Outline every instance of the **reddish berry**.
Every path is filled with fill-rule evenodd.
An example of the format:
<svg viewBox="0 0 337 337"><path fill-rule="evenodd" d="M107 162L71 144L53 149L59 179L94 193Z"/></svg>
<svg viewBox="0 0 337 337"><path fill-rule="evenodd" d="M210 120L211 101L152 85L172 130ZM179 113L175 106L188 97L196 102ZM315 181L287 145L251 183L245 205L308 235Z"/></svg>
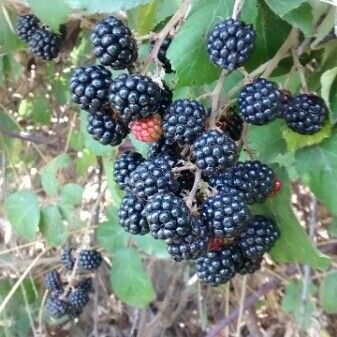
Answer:
<svg viewBox="0 0 337 337"><path fill-rule="evenodd" d="M279 193L282 188L283 184L281 180L277 178L276 177L274 184L274 186L269 196L269 197L273 197L277 194Z"/></svg>
<svg viewBox="0 0 337 337"><path fill-rule="evenodd" d="M217 237L213 236L215 237L210 237L208 241L208 251L219 251L226 243L225 238L221 237Z"/></svg>
<svg viewBox="0 0 337 337"><path fill-rule="evenodd" d="M148 143L152 143L157 141L161 138L162 134L162 121L160 116L158 115L154 115L149 117L141 119L135 121L130 123L130 128L135 138L143 142Z"/></svg>

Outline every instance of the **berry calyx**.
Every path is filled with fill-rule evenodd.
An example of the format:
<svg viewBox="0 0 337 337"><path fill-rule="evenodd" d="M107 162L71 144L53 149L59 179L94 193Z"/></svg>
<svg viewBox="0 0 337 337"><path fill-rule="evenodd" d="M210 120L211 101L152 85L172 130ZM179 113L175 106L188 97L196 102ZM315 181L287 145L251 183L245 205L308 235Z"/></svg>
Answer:
<svg viewBox="0 0 337 337"><path fill-rule="evenodd" d="M153 143L157 141L161 138L163 130L162 129L162 121L160 116L157 114L152 116L131 122L129 126L133 135L139 140L146 143Z"/></svg>

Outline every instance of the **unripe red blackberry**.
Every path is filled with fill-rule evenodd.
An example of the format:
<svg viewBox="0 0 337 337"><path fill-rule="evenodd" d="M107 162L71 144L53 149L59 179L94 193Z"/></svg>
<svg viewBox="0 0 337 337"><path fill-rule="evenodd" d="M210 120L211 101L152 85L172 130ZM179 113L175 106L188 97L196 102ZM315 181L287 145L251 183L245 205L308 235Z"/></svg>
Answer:
<svg viewBox="0 0 337 337"><path fill-rule="evenodd" d="M20 38L25 41L28 42L29 39L36 30L39 29L40 21L36 16L31 14L26 14L28 15L22 15L18 17L16 24L16 32L19 37Z"/></svg>
<svg viewBox="0 0 337 337"><path fill-rule="evenodd" d="M236 190L224 191L219 194L212 196L205 200L202 207L204 221L208 224L210 235L231 238L238 236L241 231L245 229L250 219L250 211L247 205L240 196L240 195Z"/></svg>
<svg viewBox="0 0 337 337"><path fill-rule="evenodd" d="M35 30L31 35L28 40L28 45L31 53L40 58L44 60L51 60L57 57L60 51L61 45L61 35L51 32L45 28L40 28Z"/></svg>
<svg viewBox="0 0 337 337"><path fill-rule="evenodd" d="M276 240L279 238L280 234L279 230L273 220L261 215L256 215L249 222L246 229L242 231L238 239L238 244L242 251L245 256L251 259L256 259L261 257L265 253L269 251L273 246Z"/></svg>
<svg viewBox="0 0 337 337"><path fill-rule="evenodd" d="M244 64L254 49L255 41L255 33L252 25L230 18L227 19L219 23L214 27L209 36L207 48L211 61L222 68L230 71L236 69Z"/></svg>
<svg viewBox="0 0 337 337"><path fill-rule="evenodd" d="M122 190L126 189L129 183L129 179L131 174L144 160L141 154L137 152L126 151L120 155L115 162L114 167L114 180Z"/></svg>
<svg viewBox="0 0 337 337"><path fill-rule="evenodd" d="M124 230L133 234L138 234L143 235L149 233L149 226L145 216L144 210L146 203L146 201L142 199L139 199L135 196L131 194L126 194L122 200L120 207L118 211L119 224Z"/></svg>
<svg viewBox="0 0 337 337"><path fill-rule="evenodd" d="M150 228L150 232L155 239L161 239L166 241L166 243L171 243L174 239L181 238L190 233L192 229L191 224L191 217L188 209L182 198L178 197L172 193L158 193L150 198L144 210L145 215Z"/></svg>
<svg viewBox="0 0 337 337"><path fill-rule="evenodd" d="M328 115L328 110L322 98L318 96L311 94L304 94L293 97L288 104L283 105L281 115L281 117L285 119L288 127L297 133L309 135L313 134L319 131L323 126L326 119Z"/></svg>
<svg viewBox="0 0 337 337"><path fill-rule="evenodd" d="M114 69L124 69L126 68L136 61L138 55L136 42L129 28L119 19L113 16L110 16L98 22L95 26L91 34L91 38L94 48L93 50L94 54L104 66L109 66Z"/></svg>
<svg viewBox="0 0 337 337"><path fill-rule="evenodd" d="M77 103L82 109L94 112L106 109L108 105L108 93L111 82L111 73L107 69L100 65L95 66L84 66L76 68L71 77L70 82L70 86L72 94L72 98L73 102Z"/></svg>
<svg viewBox="0 0 337 337"><path fill-rule="evenodd" d="M162 136L163 131L162 128L162 120L159 114L155 114L155 115L134 121L129 124L131 131L135 138L142 142L149 143L153 143L159 140Z"/></svg>
<svg viewBox="0 0 337 337"><path fill-rule="evenodd" d="M240 92L238 100L240 111L246 122L257 125L264 125L276 119L281 108L282 100L282 93L279 89L276 83L267 80L263 78L258 78L251 83L245 86Z"/></svg>
<svg viewBox="0 0 337 337"><path fill-rule="evenodd" d="M158 84L153 81L150 77L138 74L121 74L115 79L113 81L110 88L109 99L112 106L119 114L124 123L128 125L131 121L148 117L154 114L159 110L161 102L160 95L161 97L161 90Z"/></svg>
<svg viewBox="0 0 337 337"><path fill-rule="evenodd" d="M212 130L204 133L193 143L192 148L192 156L195 161L197 167L202 170L206 174L213 174L219 171L226 169L230 167L234 164L238 157L237 148L235 143L233 139L226 133L222 133L216 130Z"/></svg>
<svg viewBox="0 0 337 337"><path fill-rule="evenodd" d="M204 106L199 103L198 101L186 99L181 99L172 103L168 108L164 114L163 126L165 139L169 143L177 143L180 145L191 144L205 130L205 123L208 117L208 113Z"/></svg>
<svg viewBox="0 0 337 337"><path fill-rule="evenodd" d="M103 259L101 253L95 250L88 250L84 249L80 251L78 259L78 268L83 271L93 271L97 269L100 265Z"/></svg>
<svg viewBox="0 0 337 337"><path fill-rule="evenodd" d="M103 114L99 114L92 112L88 114L88 122L87 129L88 133L92 135L94 139L100 142L101 144L106 145L116 146L122 143L122 141L126 138L128 134L128 130L121 121L118 116L107 113Z"/></svg>

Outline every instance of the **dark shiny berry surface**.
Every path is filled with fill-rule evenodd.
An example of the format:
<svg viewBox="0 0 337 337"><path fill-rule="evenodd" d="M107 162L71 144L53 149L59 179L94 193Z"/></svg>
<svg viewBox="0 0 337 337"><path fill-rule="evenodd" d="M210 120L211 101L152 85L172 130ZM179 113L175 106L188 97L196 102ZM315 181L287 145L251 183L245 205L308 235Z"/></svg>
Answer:
<svg viewBox="0 0 337 337"><path fill-rule="evenodd" d="M85 250L85 249L80 251L78 259L79 259L78 264L78 268L83 271L92 271L97 269L100 265L103 259L101 253L95 250Z"/></svg>
<svg viewBox="0 0 337 337"><path fill-rule="evenodd" d="M29 14L25 15L22 15L18 17L16 24L16 32L19 37L25 41L28 42L29 39L36 30L39 29L40 22L38 18L34 15Z"/></svg>

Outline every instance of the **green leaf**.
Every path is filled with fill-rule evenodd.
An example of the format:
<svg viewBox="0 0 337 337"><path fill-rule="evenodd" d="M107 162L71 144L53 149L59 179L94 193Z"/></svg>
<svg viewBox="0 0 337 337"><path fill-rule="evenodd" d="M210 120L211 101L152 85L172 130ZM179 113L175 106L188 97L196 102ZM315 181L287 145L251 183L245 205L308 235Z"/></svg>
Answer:
<svg viewBox="0 0 337 337"><path fill-rule="evenodd" d="M61 187L60 191L61 201L64 203L69 204L75 206L81 203L83 191L84 191L83 187L77 184L73 183L68 183Z"/></svg>
<svg viewBox="0 0 337 337"><path fill-rule="evenodd" d="M64 23L67 22L68 16L70 12L70 8L69 7L64 0L59 0L54 3L51 9L51 5L48 1L42 0L28 0L30 6L32 11L43 23L48 25L55 31L59 31L59 26Z"/></svg>
<svg viewBox="0 0 337 337"><path fill-rule="evenodd" d="M335 67L324 72L321 77L321 95L330 111L330 119L333 124L335 124L337 120L337 109L332 110L332 105L336 108L337 106L335 105L337 101L336 94L336 85L334 85L337 81L337 67ZM332 104L334 100L335 104L333 104Z"/></svg>
<svg viewBox="0 0 337 337"><path fill-rule="evenodd" d="M159 0L153 1L147 4L138 6L138 7L130 11L129 16L129 21L130 26L134 28L139 34L145 34L151 31L155 27L156 23L156 19L157 11L161 4Z"/></svg>
<svg viewBox="0 0 337 337"><path fill-rule="evenodd" d="M15 24L13 24L14 20L13 20L11 15L10 14L7 10L5 6L0 7L0 54L5 54L18 49L23 45L22 43L16 34L14 28Z"/></svg>
<svg viewBox="0 0 337 337"><path fill-rule="evenodd" d="M79 176L84 177L88 174L88 169L96 164L96 156L89 151L88 149L83 149L78 155L78 157L75 162L76 170L76 171Z"/></svg>
<svg viewBox="0 0 337 337"><path fill-rule="evenodd" d="M337 215L336 202L337 204L337 193L335 193L337 186L337 178L336 174L337 170L337 156L336 152L337 146L337 133L335 129L330 137L318 145L302 149L296 152L295 163L297 169L302 178L321 202L335 215Z"/></svg>
<svg viewBox="0 0 337 337"><path fill-rule="evenodd" d="M42 94L39 94L32 102L32 110L31 115L33 120L36 122L40 124L48 124L50 121L52 113L51 110L49 102L46 97Z"/></svg>
<svg viewBox="0 0 337 337"><path fill-rule="evenodd" d="M80 151L83 149L84 145L84 138L81 132L79 132L75 131L74 133L73 131L70 137L69 143L70 147L76 151Z"/></svg>
<svg viewBox="0 0 337 337"><path fill-rule="evenodd" d="M278 15L282 17L285 14L297 8L303 3L306 1L304 0L265 0L269 7Z"/></svg>
<svg viewBox="0 0 337 337"><path fill-rule="evenodd" d="M64 153L62 154L61 154L56 157L45 166L41 169L41 182L42 186L46 193L52 196L56 196L58 194L59 184L59 183L56 177L58 170L68 167L71 165L71 159L69 155Z"/></svg>
<svg viewBox="0 0 337 337"><path fill-rule="evenodd" d="M337 300L336 302L337 294L337 273L336 271L328 274L326 276L322 283L321 283L319 295L320 303L323 308L327 313L332 314L336 314L337 312Z"/></svg>
<svg viewBox="0 0 337 337"><path fill-rule="evenodd" d="M62 216L60 210L58 206L54 204L51 204L41 209L41 213L40 230L46 240L50 245L57 246L64 244L67 239L67 233L66 228L62 220Z"/></svg>
<svg viewBox="0 0 337 337"><path fill-rule="evenodd" d="M304 3L297 8L287 13L283 16L284 19L294 27L299 29L307 36L311 36L313 32L313 22L314 20L312 12L312 8L308 3Z"/></svg>
<svg viewBox="0 0 337 337"><path fill-rule="evenodd" d="M149 149L149 145L136 139L133 134L129 134L128 138L129 138L132 144L138 152L142 154L144 158L145 156L146 158Z"/></svg>
<svg viewBox="0 0 337 337"><path fill-rule="evenodd" d="M307 298L304 302L302 299L303 285L303 281L291 281L287 286L285 290L285 295L282 302L282 309L294 318L301 328L305 330L309 329L311 325L314 312L316 311L316 307L314 303L311 298L317 291L316 286L311 282L309 283L308 290Z"/></svg>
<svg viewBox="0 0 337 337"><path fill-rule="evenodd" d="M115 294L124 302L129 305L139 308L142 308L146 306L155 299L156 295L153 288L150 278L144 269L142 263L139 253L135 249L125 248L116 252L113 259L113 263L111 271L111 284Z"/></svg>
<svg viewBox="0 0 337 337"><path fill-rule="evenodd" d="M136 243L138 247L139 248L147 254L151 256L154 256L158 258L169 258L170 255L168 253L167 248L164 242L159 240L155 240L152 236L148 234L149 235L139 236L133 236L133 239Z"/></svg>
<svg viewBox="0 0 337 337"><path fill-rule="evenodd" d="M4 204L6 214L15 231L24 238L28 240L32 240L35 238L39 223L40 219L40 212L38 200L36 194L32 192L27 190L23 190L9 195Z"/></svg>
<svg viewBox="0 0 337 337"><path fill-rule="evenodd" d="M150 2L152 0L113 0L115 1L107 0L65 0L67 4L71 7L75 9L81 9L86 11L90 13L110 13L116 11L123 10L127 10L146 3Z"/></svg>
<svg viewBox="0 0 337 337"><path fill-rule="evenodd" d="M318 28L318 30L316 34L316 38L312 43L310 47L313 48L315 48L333 28L335 24L335 13L333 10L329 10L327 14L324 18L322 22L320 24Z"/></svg>
<svg viewBox="0 0 337 337"><path fill-rule="evenodd" d="M287 144L288 151L292 151L320 143L325 139L330 136L331 132L331 127L330 123L326 123L322 129L318 132L313 135L302 135L293 131L292 130L288 128L284 128L282 134Z"/></svg>
<svg viewBox="0 0 337 337"><path fill-rule="evenodd" d="M88 114L87 112L82 110L81 113L81 131L84 137L84 141L85 145L91 152L97 156L107 156L111 155L112 151L112 147L108 145L106 146L93 139L92 135L89 134L87 130L87 126L88 120L87 122L88 116L87 118Z"/></svg>
<svg viewBox="0 0 337 337"><path fill-rule="evenodd" d="M283 186L281 191L274 197L269 199L262 205L258 205L253 208L259 213L257 214L265 214L271 216L275 221L279 227L281 234L280 238L276 243L270 254L274 260L282 262L296 262L309 265L314 268L325 269L329 264L330 258L323 254L316 248L299 223L293 212L291 205L291 195L292 195L289 178L284 168L275 168L275 173L282 182Z"/></svg>
<svg viewBox="0 0 337 337"><path fill-rule="evenodd" d="M57 104L59 105L63 105L67 104L70 100L69 81L69 79L64 76L60 77L58 77L53 80L52 87L53 91L53 95Z"/></svg>

